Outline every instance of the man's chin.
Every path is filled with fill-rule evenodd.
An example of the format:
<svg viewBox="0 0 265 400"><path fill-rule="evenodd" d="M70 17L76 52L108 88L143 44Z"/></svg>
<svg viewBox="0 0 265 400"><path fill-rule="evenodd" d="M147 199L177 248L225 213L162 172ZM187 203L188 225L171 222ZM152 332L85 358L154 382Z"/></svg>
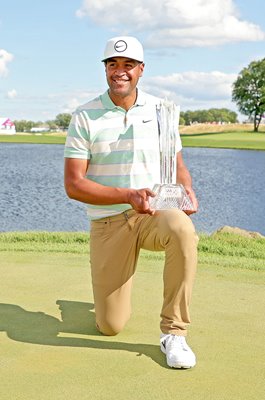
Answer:
<svg viewBox="0 0 265 400"><path fill-rule="evenodd" d="M119 87L121 88L114 87L116 88L111 88L111 91L114 95L123 97L128 95L128 92L127 88L123 88Z"/></svg>

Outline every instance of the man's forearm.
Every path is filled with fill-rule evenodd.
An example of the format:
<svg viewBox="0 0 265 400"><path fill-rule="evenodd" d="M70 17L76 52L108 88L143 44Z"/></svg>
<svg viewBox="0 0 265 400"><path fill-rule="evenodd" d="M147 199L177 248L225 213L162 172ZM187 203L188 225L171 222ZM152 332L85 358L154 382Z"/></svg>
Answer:
<svg viewBox="0 0 265 400"><path fill-rule="evenodd" d="M86 178L82 178L74 183L67 184L67 179L65 185L66 191L69 197L84 203L96 205L130 204L134 210L140 213L147 213L153 215L155 210L150 209L149 196L155 196L149 188L141 189L110 187L105 186L92 181Z"/></svg>
<svg viewBox="0 0 265 400"><path fill-rule="evenodd" d="M129 195L130 189L125 188L111 187L105 186L92 181L84 177L74 182L68 183L65 184L66 192L69 197L78 201L95 205L106 205L128 203L129 201Z"/></svg>
<svg viewBox="0 0 265 400"><path fill-rule="evenodd" d="M187 168L185 167L180 167L182 168L178 168L177 173L177 183L181 183L184 187L189 189L192 188L192 179L190 174Z"/></svg>

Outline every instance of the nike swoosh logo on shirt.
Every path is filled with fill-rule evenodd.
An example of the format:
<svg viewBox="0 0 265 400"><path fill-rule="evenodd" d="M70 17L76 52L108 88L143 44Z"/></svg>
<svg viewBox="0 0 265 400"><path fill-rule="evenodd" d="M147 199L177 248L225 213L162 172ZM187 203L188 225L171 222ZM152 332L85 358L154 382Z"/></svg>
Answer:
<svg viewBox="0 0 265 400"><path fill-rule="evenodd" d="M142 122L144 123L151 122L153 120L151 119L147 120L143 120Z"/></svg>

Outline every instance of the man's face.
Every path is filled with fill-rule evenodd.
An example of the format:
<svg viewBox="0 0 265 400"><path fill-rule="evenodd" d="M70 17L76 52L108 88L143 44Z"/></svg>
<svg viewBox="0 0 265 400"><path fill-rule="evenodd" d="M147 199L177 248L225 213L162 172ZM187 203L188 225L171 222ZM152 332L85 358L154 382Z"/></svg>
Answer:
<svg viewBox="0 0 265 400"><path fill-rule="evenodd" d="M115 96L126 97L134 94L139 78L142 76L144 68L144 64L132 59L121 57L116 57L107 60L105 65L106 75L107 81L110 89L110 93Z"/></svg>

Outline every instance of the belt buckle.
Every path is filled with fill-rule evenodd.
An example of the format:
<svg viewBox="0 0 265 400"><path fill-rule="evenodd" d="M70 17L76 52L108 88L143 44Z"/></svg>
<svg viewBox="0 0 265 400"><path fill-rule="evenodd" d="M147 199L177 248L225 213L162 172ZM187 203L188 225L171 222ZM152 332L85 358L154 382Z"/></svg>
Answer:
<svg viewBox="0 0 265 400"><path fill-rule="evenodd" d="M127 222L129 219L129 215L128 217L127 211L124 211L123 213L126 220Z"/></svg>

